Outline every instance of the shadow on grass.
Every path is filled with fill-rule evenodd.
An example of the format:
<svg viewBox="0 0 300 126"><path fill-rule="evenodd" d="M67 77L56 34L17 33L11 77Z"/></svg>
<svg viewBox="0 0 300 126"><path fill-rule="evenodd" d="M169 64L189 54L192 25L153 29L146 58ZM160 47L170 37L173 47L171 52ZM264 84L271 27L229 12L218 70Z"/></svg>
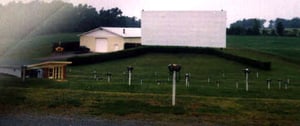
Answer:
<svg viewBox="0 0 300 126"><path fill-rule="evenodd" d="M1 89L0 98L0 104L3 105L20 105L24 103L26 99L26 91L22 90L12 89Z"/></svg>
<svg viewBox="0 0 300 126"><path fill-rule="evenodd" d="M25 90L15 88L11 88L9 87L22 86L21 83L22 83L20 79L13 77L1 74L0 77L0 111L2 114L6 113L10 113L15 111L14 109L15 107L20 105L25 104L25 103L27 99L26 95L27 91Z"/></svg>
<svg viewBox="0 0 300 126"><path fill-rule="evenodd" d="M121 116L131 114L138 113L151 114L156 113L173 114L180 115L185 113L185 109L183 107L179 106L174 107L170 106L155 106L148 103L143 102L134 100L128 100L130 101L122 100L118 100L116 101L104 103L97 102L92 105L92 109L90 111L91 114L95 115L108 114L112 114Z"/></svg>
<svg viewBox="0 0 300 126"><path fill-rule="evenodd" d="M279 101L273 102L275 101L270 101L252 100L238 100L237 103L244 107L242 109L250 111L256 111L265 112L265 113L278 115L285 116L289 115L290 116L297 116L297 118L300 117L299 111L297 110L300 110L300 105L296 102L288 101L290 102Z"/></svg>
<svg viewBox="0 0 300 126"><path fill-rule="evenodd" d="M75 98L68 97L68 98L55 97L54 99L50 100L49 105L48 103L48 108L53 108L65 105L68 106L80 107L82 104L80 100Z"/></svg>

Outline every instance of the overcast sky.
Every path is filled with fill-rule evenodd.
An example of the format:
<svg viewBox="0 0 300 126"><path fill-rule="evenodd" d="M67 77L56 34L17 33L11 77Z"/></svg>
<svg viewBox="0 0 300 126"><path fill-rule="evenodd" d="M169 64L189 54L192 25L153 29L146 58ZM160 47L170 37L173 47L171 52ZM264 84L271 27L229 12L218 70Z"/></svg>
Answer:
<svg viewBox="0 0 300 126"><path fill-rule="evenodd" d="M300 17L300 0L62 0L65 1L70 2L76 5L80 4L79 3L91 5L99 9L103 8L107 9L115 7L119 7L123 11L123 15L130 16L135 16L139 18L141 17L141 10L146 10L144 11L151 10L223 10L227 11L227 23L228 25L233 22L245 18L261 18L269 20L274 19L278 17L290 19L294 17ZM28 2L33 0L0 0L0 4L6 4L11 1L17 1ZM53 0L42 0L48 2Z"/></svg>

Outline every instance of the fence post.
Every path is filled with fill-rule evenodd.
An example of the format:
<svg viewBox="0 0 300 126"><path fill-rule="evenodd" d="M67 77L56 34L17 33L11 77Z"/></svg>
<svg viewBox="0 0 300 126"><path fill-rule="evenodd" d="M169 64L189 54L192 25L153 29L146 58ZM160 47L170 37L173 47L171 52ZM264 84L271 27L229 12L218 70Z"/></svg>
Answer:
<svg viewBox="0 0 300 126"><path fill-rule="evenodd" d="M188 88L190 83L190 74L188 73L186 73L185 76L186 87Z"/></svg>
<svg viewBox="0 0 300 126"><path fill-rule="evenodd" d="M267 79L268 89L269 90L270 90L271 80L272 79Z"/></svg>
<svg viewBox="0 0 300 126"><path fill-rule="evenodd" d="M128 82L129 86L131 86L132 76L132 72L134 68L132 66L128 66L127 69L129 74L128 78Z"/></svg>
<svg viewBox="0 0 300 126"><path fill-rule="evenodd" d="M109 72L105 75L107 75L107 80L109 84L111 81L112 74Z"/></svg>
<svg viewBox="0 0 300 126"><path fill-rule="evenodd" d="M248 82L250 70L247 68L246 68L243 70L245 74L245 82L246 86L246 90L247 92L249 87L248 86Z"/></svg>

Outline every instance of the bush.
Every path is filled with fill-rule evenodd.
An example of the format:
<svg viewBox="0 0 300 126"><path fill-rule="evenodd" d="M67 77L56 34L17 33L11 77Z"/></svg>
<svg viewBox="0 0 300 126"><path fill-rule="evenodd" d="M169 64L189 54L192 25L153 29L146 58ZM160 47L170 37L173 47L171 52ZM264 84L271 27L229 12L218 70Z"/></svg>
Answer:
<svg viewBox="0 0 300 126"><path fill-rule="evenodd" d="M68 59L68 61L72 61L72 65L81 65L97 63L113 60L123 59L126 58L138 56L143 55L147 53L161 53L174 54L183 53L200 54L204 54L217 56L223 58L241 63L247 65L265 70L270 70L271 68L271 62L264 62L256 60L231 54L225 53L216 49L212 48L189 47L184 47L166 46L140 46L142 47L115 52L103 54L98 54L87 56L73 57Z"/></svg>
<svg viewBox="0 0 300 126"><path fill-rule="evenodd" d="M85 46L80 46L75 52L76 54L89 53L90 51L90 49Z"/></svg>
<svg viewBox="0 0 300 126"><path fill-rule="evenodd" d="M53 43L52 46L52 52L55 52L55 48L59 46L60 46L64 48L64 52L75 51L76 51L80 48L79 43L79 41L65 41L61 43Z"/></svg>

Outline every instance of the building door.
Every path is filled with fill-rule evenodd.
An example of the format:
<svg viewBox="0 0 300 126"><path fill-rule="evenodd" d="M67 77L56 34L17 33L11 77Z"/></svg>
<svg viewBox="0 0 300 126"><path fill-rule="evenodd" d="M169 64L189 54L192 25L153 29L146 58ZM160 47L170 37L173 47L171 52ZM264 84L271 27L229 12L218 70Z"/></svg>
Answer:
<svg viewBox="0 0 300 126"><path fill-rule="evenodd" d="M108 44L107 39L96 39L96 47L95 52L108 52Z"/></svg>

